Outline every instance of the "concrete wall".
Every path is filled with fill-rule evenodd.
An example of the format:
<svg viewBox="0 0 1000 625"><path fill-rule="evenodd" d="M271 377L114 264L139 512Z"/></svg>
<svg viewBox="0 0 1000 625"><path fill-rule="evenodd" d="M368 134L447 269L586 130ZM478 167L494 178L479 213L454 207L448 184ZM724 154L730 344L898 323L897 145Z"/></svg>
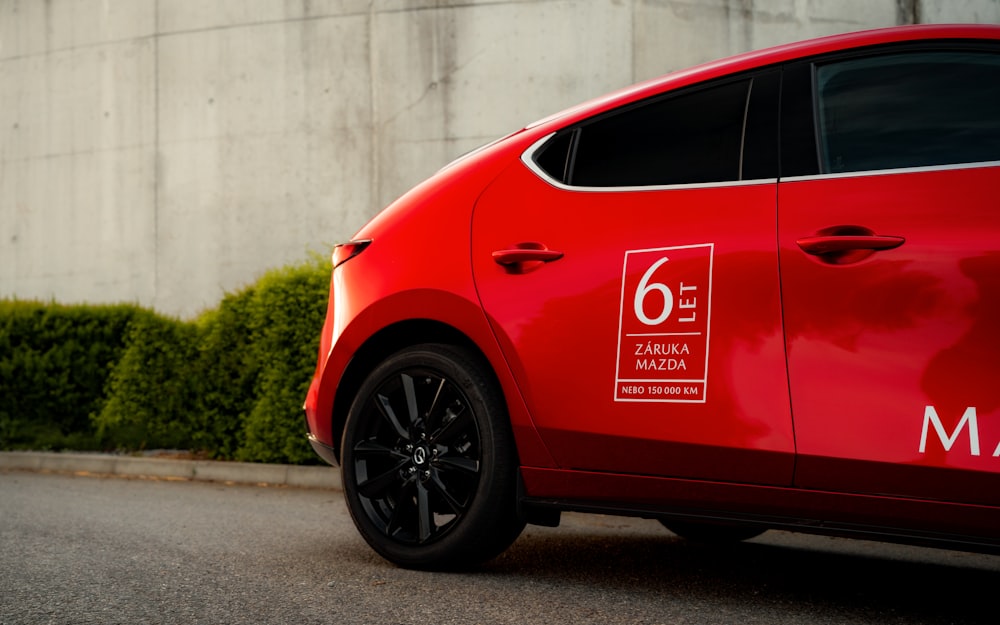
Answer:
<svg viewBox="0 0 1000 625"><path fill-rule="evenodd" d="M347 238L382 206L459 154L557 110L636 81L732 53L818 35L911 22L1000 22L999 0L0 0L0 296L96 302L133 301L185 317L216 304L225 291L240 288L268 268L304 259L309 250L327 253L331 244Z"/></svg>

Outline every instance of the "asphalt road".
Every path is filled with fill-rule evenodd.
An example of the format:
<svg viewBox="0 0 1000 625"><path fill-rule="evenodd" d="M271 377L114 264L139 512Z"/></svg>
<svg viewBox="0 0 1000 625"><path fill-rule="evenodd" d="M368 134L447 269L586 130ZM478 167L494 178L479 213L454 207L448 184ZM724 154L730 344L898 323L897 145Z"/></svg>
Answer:
<svg viewBox="0 0 1000 625"><path fill-rule="evenodd" d="M565 515L562 528L530 528L506 554L472 574L423 573L395 568L373 554L354 531L338 491L13 472L0 473L0 621L3 625L49 623L275 623L388 624L690 624L713 623L819 624L1000 623L1000 557L771 532L750 542L723 549L685 543L651 521L588 515Z"/></svg>

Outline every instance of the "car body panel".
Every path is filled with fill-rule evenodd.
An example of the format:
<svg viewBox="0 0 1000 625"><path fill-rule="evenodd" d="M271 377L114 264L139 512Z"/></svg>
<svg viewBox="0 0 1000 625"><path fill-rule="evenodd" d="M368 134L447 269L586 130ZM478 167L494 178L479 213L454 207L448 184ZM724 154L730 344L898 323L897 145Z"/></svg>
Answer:
<svg viewBox="0 0 1000 625"><path fill-rule="evenodd" d="M996 237L1000 218L1000 165L893 171L782 182L779 186L782 285L793 408L799 455L796 486L1000 505L1000 385L1000 324L1000 240ZM826 262L801 250L796 242L830 227L862 226L876 233L906 238L901 246L852 261Z"/></svg>

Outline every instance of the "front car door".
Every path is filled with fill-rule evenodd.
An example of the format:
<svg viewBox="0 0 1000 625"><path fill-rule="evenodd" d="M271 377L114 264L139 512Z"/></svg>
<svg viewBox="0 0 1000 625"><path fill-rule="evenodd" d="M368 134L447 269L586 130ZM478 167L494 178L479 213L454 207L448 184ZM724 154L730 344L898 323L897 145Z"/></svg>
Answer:
<svg viewBox="0 0 1000 625"><path fill-rule="evenodd" d="M1000 505L1000 211L1000 50L986 45L937 44L854 54L788 68L785 74L783 148L786 155L778 195L780 262L793 417L799 456L794 484L809 489Z"/></svg>

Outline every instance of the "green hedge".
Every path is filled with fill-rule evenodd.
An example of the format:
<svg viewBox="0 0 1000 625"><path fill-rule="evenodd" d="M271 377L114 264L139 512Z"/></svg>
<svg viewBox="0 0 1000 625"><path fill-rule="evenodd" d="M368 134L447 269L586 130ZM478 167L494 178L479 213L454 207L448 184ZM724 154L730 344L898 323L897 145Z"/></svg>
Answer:
<svg viewBox="0 0 1000 625"><path fill-rule="evenodd" d="M198 355L199 329L195 324L151 314L138 314L129 327L126 340L127 348L112 370L106 386L107 398L102 408L92 419L99 440L108 446L124 450L155 448L172 448L191 449L196 447L193 415L198 411L197 382L202 363Z"/></svg>
<svg viewBox="0 0 1000 625"><path fill-rule="evenodd" d="M271 271L249 287L226 295L218 307L189 322L169 317L135 306L76 306L0 300L0 449L97 449L127 451L165 448L198 451L212 458L262 462L309 463L316 459L305 440L301 406L313 371L329 285L329 262L318 257L302 264Z"/></svg>
<svg viewBox="0 0 1000 625"><path fill-rule="evenodd" d="M125 351L128 329L140 311L136 306L71 306L33 302L0 300L0 446L4 449L97 449L99 445L89 418L101 409L106 381L112 368Z"/></svg>

